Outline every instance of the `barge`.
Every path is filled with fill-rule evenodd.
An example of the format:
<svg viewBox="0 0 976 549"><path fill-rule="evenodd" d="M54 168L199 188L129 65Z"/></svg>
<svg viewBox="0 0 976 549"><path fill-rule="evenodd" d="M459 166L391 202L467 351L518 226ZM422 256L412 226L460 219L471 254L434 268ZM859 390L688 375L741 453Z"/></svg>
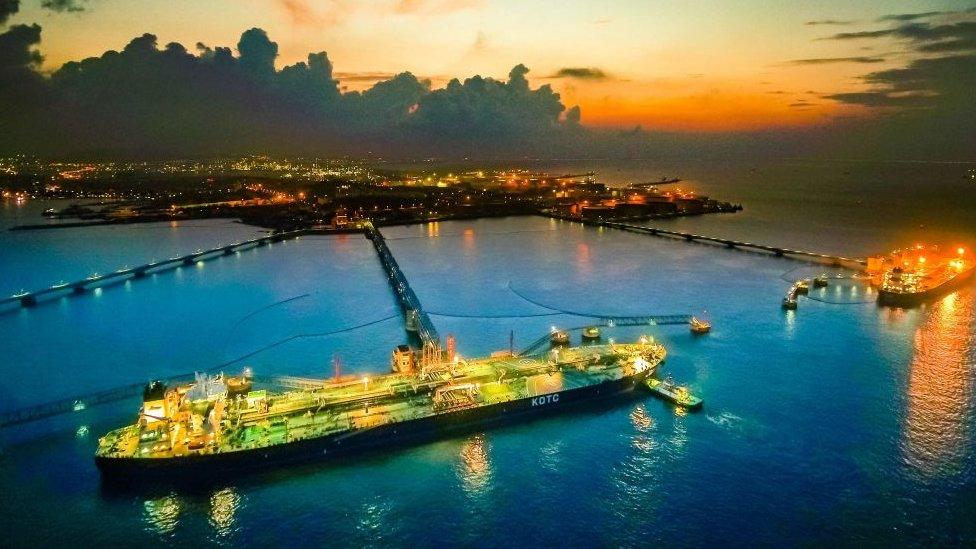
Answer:
<svg viewBox="0 0 976 549"><path fill-rule="evenodd" d="M667 355L664 347L643 336L638 343L559 347L533 357L503 355L467 360L436 348L417 351L399 348L392 354L392 373L378 376L305 381L302 389L277 393L253 388L250 376L234 377L198 375L195 383L171 386L156 381L147 386L136 422L101 436L94 459L105 480L150 476L167 479L231 471L240 472L313 460L341 457L366 450L444 436L504 421L560 412L582 403L628 394L654 374Z"/></svg>

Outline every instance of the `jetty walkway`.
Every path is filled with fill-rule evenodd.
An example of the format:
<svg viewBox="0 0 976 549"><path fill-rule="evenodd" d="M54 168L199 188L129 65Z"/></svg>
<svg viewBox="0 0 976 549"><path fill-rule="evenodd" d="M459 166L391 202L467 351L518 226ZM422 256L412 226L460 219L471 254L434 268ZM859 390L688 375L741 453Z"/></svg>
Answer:
<svg viewBox="0 0 976 549"><path fill-rule="evenodd" d="M364 227L366 236L373 244L393 290L398 300L404 315L407 329L416 333L425 346L431 344L438 346L440 339L438 333L429 316L421 306L420 302L390 251L382 234L372 223L367 222Z"/></svg>
<svg viewBox="0 0 976 549"><path fill-rule="evenodd" d="M553 218L568 221L581 223L585 225L611 228L641 234L679 239L691 242L701 242L720 245L732 249L745 249L769 253L778 257L788 256L794 258L839 267L846 267L863 270L868 261L864 258L847 257L749 242L671 230L612 221L592 220L584 220L547 213L546 215Z"/></svg>
<svg viewBox="0 0 976 549"><path fill-rule="evenodd" d="M269 244L299 237L308 234L314 234L322 231L308 230L298 230L278 233L187 254L130 268L122 268L107 274L95 275L76 281L57 284L43 289L18 293L0 300L0 306L18 302L23 306L28 307L36 305L39 299L45 296L63 294L80 294L106 283L127 279L139 279L155 272L182 265L191 265L202 260L233 254L244 249L262 247Z"/></svg>

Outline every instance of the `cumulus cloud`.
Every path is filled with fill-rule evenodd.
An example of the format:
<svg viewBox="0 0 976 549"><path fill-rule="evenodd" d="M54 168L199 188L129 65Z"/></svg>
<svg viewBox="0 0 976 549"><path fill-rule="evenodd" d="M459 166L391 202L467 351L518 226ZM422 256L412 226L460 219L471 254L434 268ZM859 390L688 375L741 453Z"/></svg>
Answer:
<svg viewBox="0 0 976 549"><path fill-rule="evenodd" d="M572 78L586 80L603 80L610 77L602 70L598 68L588 67L566 67L560 69L550 76L549 78Z"/></svg>
<svg viewBox="0 0 976 549"><path fill-rule="evenodd" d="M85 11L85 7L82 0L42 0L41 7L48 10L64 13L65 12L78 12Z"/></svg>
<svg viewBox="0 0 976 549"><path fill-rule="evenodd" d="M0 25L5 24L10 17L16 14L19 10L19 0L0 0Z"/></svg>
<svg viewBox="0 0 976 549"><path fill-rule="evenodd" d="M198 43L192 52L178 42L161 45L152 33L131 40L121 51L109 51L100 56L67 63L46 77L40 73L40 27L19 25L0 35L0 97L19 108L0 110L0 151L28 150L39 153L62 154L74 152L162 156L215 154L254 151L308 152L331 154L386 150L401 153L524 153L558 147L579 132L579 110L568 112L550 85L533 88L527 79L528 67L516 65L505 81L477 76L437 89L410 73L365 76L379 81L362 92L342 93L331 61L325 52L312 53L304 61L276 69L279 47L261 28L244 31L234 49Z"/></svg>

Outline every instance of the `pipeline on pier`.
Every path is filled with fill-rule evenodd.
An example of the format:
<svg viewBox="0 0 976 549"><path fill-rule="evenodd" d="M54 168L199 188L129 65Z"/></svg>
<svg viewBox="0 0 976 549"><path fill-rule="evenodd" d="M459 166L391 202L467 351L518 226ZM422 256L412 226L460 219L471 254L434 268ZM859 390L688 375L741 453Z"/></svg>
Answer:
<svg viewBox="0 0 976 549"><path fill-rule="evenodd" d="M407 329L411 331L416 331L424 346L432 345L439 346L440 338L429 316L422 307L417 297L386 244L385 239L380 231L369 222L364 223L365 236L373 243L382 265L388 276L389 281L404 313Z"/></svg>
<svg viewBox="0 0 976 549"><path fill-rule="evenodd" d="M653 227L649 227L618 222L572 218L547 213L548 217L568 221L577 222L587 225L605 227L654 236L663 236L681 239L691 242L695 241L721 245L728 248L737 248L755 250L773 254L778 257L788 256L798 259L821 263L827 263L834 266L851 266L861 270L867 264L867 260L863 258L855 258L787 248L695 234Z"/></svg>
<svg viewBox="0 0 976 549"><path fill-rule="evenodd" d="M315 232L307 230L298 230L294 231L283 232L204 250L199 250L195 252L130 268L126 267L103 275L93 275L82 280L66 283L61 283L39 290L18 293L12 296L0 299L0 306L18 302L23 306L27 307L36 305L40 297L69 291L73 294L83 294L89 289L102 283L115 280L122 280L126 278L143 278L152 272L179 265L191 265L203 259L217 254L230 255L239 250L248 246L259 247L275 242L279 242Z"/></svg>

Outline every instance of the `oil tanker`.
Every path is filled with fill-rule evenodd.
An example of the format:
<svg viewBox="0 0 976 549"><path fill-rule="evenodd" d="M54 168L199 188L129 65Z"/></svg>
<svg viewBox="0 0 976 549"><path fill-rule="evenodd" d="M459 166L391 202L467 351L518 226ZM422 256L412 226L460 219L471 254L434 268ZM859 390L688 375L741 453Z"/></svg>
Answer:
<svg viewBox="0 0 976 549"><path fill-rule="evenodd" d="M112 431L100 438L94 459L104 479L129 479L140 476L184 478L188 475L230 471L245 471L318 459L336 458L361 451L450 435L510 420L558 412L585 402L627 394L654 374L667 355L664 347L644 336L634 343L559 347L533 357L499 353L486 358L467 360L436 348L416 351L401 346L392 354L392 373L371 377L306 380L288 378L297 389L279 392L257 390L249 373L239 377L198 375L194 383L172 386L156 381L146 386L136 423Z"/></svg>
<svg viewBox="0 0 976 549"><path fill-rule="evenodd" d="M914 247L895 251L887 257L869 258L868 263L868 273L872 275L873 281L878 288L878 304L902 307L917 305L940 296L961 286L971 279L976 266L966 253L964 248L957 248L954 254L946 254L937 247L918 244Z"/></svg>

